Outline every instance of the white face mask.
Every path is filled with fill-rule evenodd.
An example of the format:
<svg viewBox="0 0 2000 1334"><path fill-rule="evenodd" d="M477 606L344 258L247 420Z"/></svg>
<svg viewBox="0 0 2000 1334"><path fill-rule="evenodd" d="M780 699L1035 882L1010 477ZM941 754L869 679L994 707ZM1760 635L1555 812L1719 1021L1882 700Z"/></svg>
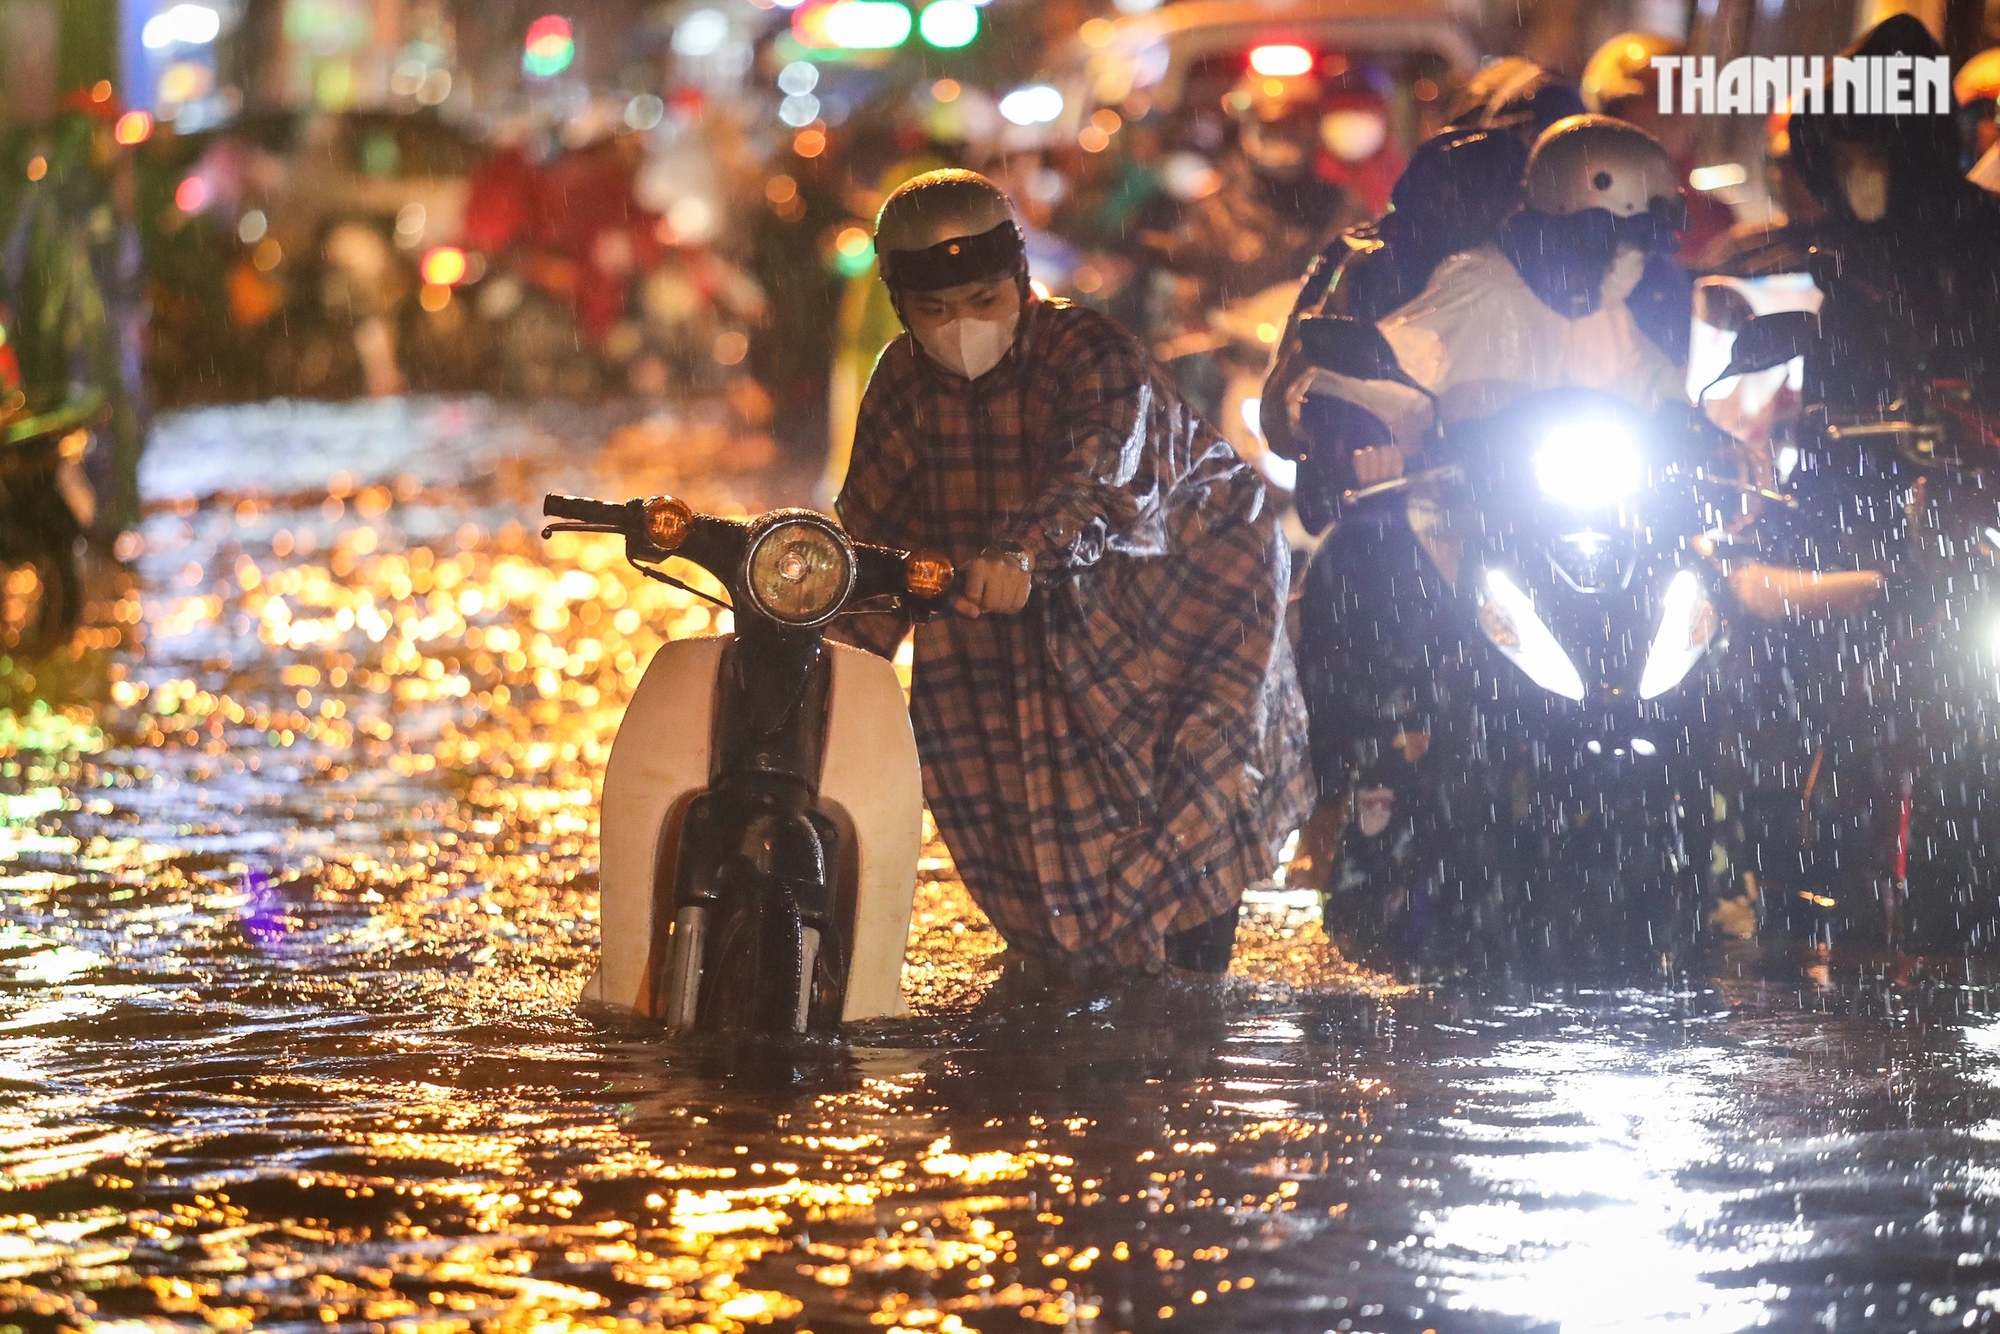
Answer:
<svg viewBox="0 0 2000 1334"><path fill-rule="evenodd" d="M970 380L979 378L999 363L1014 340L1019 318L1018 308L999 320L959 318L927 331L915 331L915 337L932 359L945 368Z"/></svg>

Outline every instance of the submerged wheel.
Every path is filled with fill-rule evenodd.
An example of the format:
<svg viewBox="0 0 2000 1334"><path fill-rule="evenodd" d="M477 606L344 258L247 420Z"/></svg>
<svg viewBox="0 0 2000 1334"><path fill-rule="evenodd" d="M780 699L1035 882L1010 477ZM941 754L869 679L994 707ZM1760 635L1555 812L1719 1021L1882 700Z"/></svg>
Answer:
<svg viewBox="0 0 2000 1334"><path fill-rule="evenodd" d="M810 1017L813 971L807 960L807 930L790 895L740 894L713 926L696 1009L698 1028L709 1031L790 1033L803 1032Z"/></svg>

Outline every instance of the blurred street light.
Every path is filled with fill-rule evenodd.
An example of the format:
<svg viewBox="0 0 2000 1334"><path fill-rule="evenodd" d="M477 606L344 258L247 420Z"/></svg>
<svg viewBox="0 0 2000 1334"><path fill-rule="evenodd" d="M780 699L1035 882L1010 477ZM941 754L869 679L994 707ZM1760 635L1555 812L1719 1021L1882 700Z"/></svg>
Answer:
<svg viewBox="0 0 2000 1334"><path fill-rule="evenodd" d="M574 59L575 49L573 29L568 20L558 15L546 15L533 21L527 30L522 63L523 71L535 78L552 78L568 68Z"/></svg>
<svg viewBox="0 0 2000 1334"><path fill-rule="evenodd" d="M943 49L959 49L971 44L978 36L980 26L979 11L967 0L934 0L922 10L919 20L919 31L924 41L932 47Z"/></svg>
<svg viewBox="0 0 2000 1334"><path fill-rule="evenodd" d="M1002 98L999 104L1000 115L1017 126L1029 126L1051 123L1063 115L1064 103L1061 93L1053 87L1045 84L1031 84L1015 89Z"/></svg>

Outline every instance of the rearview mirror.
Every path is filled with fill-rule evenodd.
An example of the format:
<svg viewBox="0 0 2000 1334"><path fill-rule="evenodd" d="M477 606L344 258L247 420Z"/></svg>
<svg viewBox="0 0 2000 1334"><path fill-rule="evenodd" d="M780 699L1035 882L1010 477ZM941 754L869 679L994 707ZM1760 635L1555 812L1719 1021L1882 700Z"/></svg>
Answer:
<svg viewBox="0 0 2000 1334"><path fill-rule="evenodd" d="M1408 383L1408 377L1387 340L1374 323L1343 315L1320 315L1301 318L1298 325L1300 345L1307 361L1321 369L1358 379Z"/></svg>
<svg viewBox="0 0 2000 1334"><path fill-rule="evenodd" d="M1730 362L1720 379L1766 370L1781 365L1811 350L1820 338L1819 316L1814 312L1793 310L1760 315L1751 320L1738 331L1732 350Z"/></svg>

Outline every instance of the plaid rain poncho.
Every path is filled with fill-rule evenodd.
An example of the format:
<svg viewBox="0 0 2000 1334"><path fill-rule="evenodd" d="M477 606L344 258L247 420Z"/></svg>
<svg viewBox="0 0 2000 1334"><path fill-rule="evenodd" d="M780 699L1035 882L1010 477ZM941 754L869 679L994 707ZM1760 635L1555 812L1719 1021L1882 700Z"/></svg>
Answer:
<svg viewBox="0 0 2000 1334"><path fill-rule="evenodd" d="M972 384L937 367L906 333L880 359L864 398L849 476L837 507L856 539L944 553L962 566L995 540L1017 540L1036 557L1036 591L1021 614L968 618L947 612L916 628L912 710L928 802L961 876L1011 946L1032 955L1157 970L1166 933L1196 926L1235 907L1245 887L1272 874L1280 841L1303 820L1310 804L1304 713L1284 628L1290 557L1260 480L1218 436L1196 418L1132 336L1102 316L1056 301L1030 303L1013 346L996 368ZM886 649L897 628L861 623L857 637Z"/></svg>

